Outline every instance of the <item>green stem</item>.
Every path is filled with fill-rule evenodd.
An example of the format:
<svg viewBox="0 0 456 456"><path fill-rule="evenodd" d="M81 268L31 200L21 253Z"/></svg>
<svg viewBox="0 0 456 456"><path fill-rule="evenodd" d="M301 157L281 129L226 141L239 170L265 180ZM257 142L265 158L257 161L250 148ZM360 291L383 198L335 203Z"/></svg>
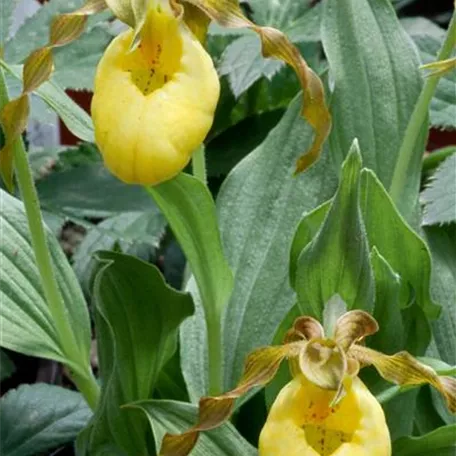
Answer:
<svg viewBox="0 0 456 456"><path fill-rule="evenodd" d="M32 244L44 294L47 303L64 353L74 366L79 366L81 357L68 317L66 308L57 283L43 225L38 197L28 159L22 139L18 138L13 145L14 164L19 188L25 208ZM95 407L99 388L89 368L87 373L74 373L74 381L86 398L91 407ZM0 68L0 111L9 99L3 71Z"/></svg>
<svg viewBox="0 0 456 456"><path fill-rule="evenodd" d="M426 81L417 102L406 130L404 138L400 150L390 189L390 194L394 202L397 203L401 200L406 184L408 174L416 152L416 144L425 124L428 113L430 103L432 99L439 80L439 76L429 76ZM444 60L450 57L452 51L456 43L456 16L454 12L447 34L446 38L436 60Z"/></svg>
<svg viewBox="0 0 456 456"><path fill-rule="evenodd" d="M207 182L206 166L205 149L204 145L201 145L194 153L192 157L192 167L193 175L198 178L204 183L206 184Z"/></svg>
<svg viewBox="0 0 456 456"><path fill-rule="evenodd" d="M210 315L206 315L207 332L208 342L208 353L209 375L209 383L208 388L210 396L219 396L223 391L222 366L221 362L222 360L222 344L221 321L221 316L216 312Z"/></svg>
<svg viewBox="0 0 456 456"><path fill-rule="evenodd" d="M222 390L222 365L221 367L222 354L221 316L213 309L210 314L206 314L208 345L209 379L209 395L214 396L221 394ZM193 175L198 178L204 183L207 184L205 149L203 144L193 155L192 162Z"/></svg>

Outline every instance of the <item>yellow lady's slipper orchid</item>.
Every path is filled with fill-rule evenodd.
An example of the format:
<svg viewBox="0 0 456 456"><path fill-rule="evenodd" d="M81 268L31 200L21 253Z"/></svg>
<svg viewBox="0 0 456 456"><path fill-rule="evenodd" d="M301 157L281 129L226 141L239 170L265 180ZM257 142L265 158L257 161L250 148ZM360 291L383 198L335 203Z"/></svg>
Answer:
<svg viewBox="0 0 456 456"><path fill-rule="evenodd" d="M352 385L346 385L346 394L337 406L330 406L336 392L320 388L311 382L303 375L299 375L284 387L274 402L260 436L259 456L391 456L391 446L389 433L381 406L358 377L348 380Z"/></svg>
<svg viewBox="0 0 456 456"><path fill-rule="evenodd" d="M267 421L260 436L259 456L391 456L391 442L384 414L379 403L357 376L361 367L373 365L384 379L400 385L416 386L427 384L434 386L444 397L450 411L456 413L456 378L440 376L431 368L421 363L406 352L400 352L394 355L386 355L359 344L362 340L378 331L378 323L371 315L361 310L346 311L346 304L337 295L327 302L332 305L324 310L325 327L332 329L332 338L326 338L323 326L311 316L298 317L287 334L283 345L261 347L250 353L246 359L244 372L238 384L234 389L216 397L204 397L200 400L198 422L182 434L165 434L159 456L188 456L196 444L200 432L211 430L226 422L234 411L235 401L253 388L264 386L272 380L284 359L288 359L293 380L281 390L271 409Z"/></svg>
<svg viewBox="0 0 456 456"><path fill-rule="evenodd" d="M110 44L101 60L97 70L92 108L96 140L107 166L113 174L125 182L149 185L157 184L175 176L187 165L194 150L202 143L212 124L220 90L218 78L211 59L200 43L181 20L174 15L167 2L157 4L151 1L146 21L139 35L139 44L136 49L130 50L134 34L133 30L122 33Z"/></svg>

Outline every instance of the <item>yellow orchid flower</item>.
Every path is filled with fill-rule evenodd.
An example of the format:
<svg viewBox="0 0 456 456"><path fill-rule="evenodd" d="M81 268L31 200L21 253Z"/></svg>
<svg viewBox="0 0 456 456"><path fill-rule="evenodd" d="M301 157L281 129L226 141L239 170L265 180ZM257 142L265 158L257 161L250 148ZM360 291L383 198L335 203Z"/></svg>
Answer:
<svg viewBox="0 0 456 456"><path fill-rule="evenodd" d="M391 446L389 433L382 407L358 377L346 382L347 393L338 405L331 407L335 392L321 388L311 382L302 374L296 377L280 391L270 411L267 421L262 430L259 441L259 456L391 456Z"/></svg>
<svg viewBox="0 0 456 456"><path fill-rule="evenodd" d="M53 49L67 44L77 39L84 30L88 17L107 8L132 29L117 37L106 50L97 70L92 110L96 139L108 168L124 182L153 185L173 177L183 169L190 159L193 152L202 142L211 127L220 90L217 75L210 58L199 41L204 41L211 19L224 27L252 29L260 36L263 57L281 59L293 68L301 84L303 97L302 115L314 130L314 139L306 152L296 162L296 173L306 170L317 161L331 129L331 117L327 106L322 82L307 64L297 49L283 33L271 27L259 27L244 16L238 0L86 0L85 5L76 11L58 16L51 23L49 44L33 52L25 61L23 72L24 87L20 97L8 103L0 114L0 119L6 138L5 146L0 151L0 176L11 191L13 187L13 164L12 145L25 129L29 113L28 95L50 78L54 68Z"/></svg>
<svg viewBox="0 0 456 456"><path fill-rule="evenodd" d="M343 314L335 322L332 337L326 338L321 324L313 318L305 316L298 318L287 335L283 345L263 347L254 351L247 357L243 376L235 389L216 397L205 397L200 400L198 423L181 435L167 434L163 440L159 456L187 456L194 447L200 432L216 428L228 419L233 412L236 399L253 388L266 385L275 375L283 360L288 359L293 380L281 390L272 407L259 439L259 456L391 456L391 441L384 414L380 404L358 377L359 368L373 365L384 379L400 385L416 386L426 384L434 386L444 397L450 411L456 413L456 379L446 376L440 376L431 368L421 363L405 351L389 356L361 345L364 338L377 332L379 328L374 318L364 311L353 310Z"/></svg>
<svg viewBox="0 0 456 456"><path fill-rule="evenodd" d="M131 30L119 36L107 49L98 67L92 109L96 140L107 166L117 177L128 183L154 185L174 177L186 166L196 148L202 143L211 127L220 90L216 72L208 55L198 40L203 41L211 19L224 26L236 28L249 27L260 35L264 57L278 58L288 63L296 72L303 88L303 115L315 131L314 141L307 152L297 160L297 173L305 170L317 160L331 127L331 119L325 103L322 83L308 66L297 50L281 32L269 27L259 27L244 16L236 0L105 0L108 6L118 18L130 26ZM139 46L130 52L134 40L139 41Z"/></svg>
<svg viewBox="0 0 456 456"><path fill-rule="evenodd" d="M202 143L212 124L220 90L218 77L210 57L201 44L181 20L177 18L167 2L151 3L143 26L139 33L139 43L135 50L130 51L134 35L134 30L126 31L113 40L103 55L97 70L92 108L96 140L107 166L113 174L125 182L152 185L170 179L180 172L188 163L194 150Z"/></svg>

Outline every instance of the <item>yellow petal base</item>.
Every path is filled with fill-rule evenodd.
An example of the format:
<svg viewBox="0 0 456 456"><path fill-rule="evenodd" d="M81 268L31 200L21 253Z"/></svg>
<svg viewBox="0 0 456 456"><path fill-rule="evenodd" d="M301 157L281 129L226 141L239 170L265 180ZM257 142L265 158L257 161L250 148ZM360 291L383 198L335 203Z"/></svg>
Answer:
<svg viewBox="0 0 456 456"><path fill-rule="evenodd" d="M358 378L354 378L352 384L347 390L347 394L335 408L329 406L335 393L318 387L309 381L304 376L299 375L283 388L272 407L266 423L260 436L259 449L259 456L391 456L391 447L389 433L382 408L375 398Z"/></svg>
<svg viewBox="0 0 456 456"><path fill-rule="evenodd" d="M211 127L220 90L218 77L210 57L199 42L184 25L170 13L152 7L143 29L140 34L140 45L135 51L130 50L134 31L123 32L110 44L100 62L97 70L92 108L96 140L108 169L122 181L133 184L154 185L174 177L187 165L193 152L203 141Z"/></svg>

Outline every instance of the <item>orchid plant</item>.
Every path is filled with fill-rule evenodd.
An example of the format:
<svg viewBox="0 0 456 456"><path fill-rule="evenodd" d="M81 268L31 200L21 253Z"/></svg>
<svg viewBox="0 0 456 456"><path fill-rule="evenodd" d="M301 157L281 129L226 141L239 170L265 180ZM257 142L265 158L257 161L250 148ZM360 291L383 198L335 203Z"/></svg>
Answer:
<svg viewBox="0 0 456 456"><path fill-rule="evenodd" d="M0 401L2 455L37 455L73 438L77 456L184 456L188 455L341 456L448 454L456 448L456 386L454 317L456 252L451 227L426 227L429 207L420 208L421 173L439 165L438 173L452 173L454 147L424 157L434 107L442 82L454 84L456 21L454 13L447 32L440 35L440 51L425 63L389 0L323 0L319 3L252 0L247 8L236 0L88 0L79 8L51 17L48 42L29 53L20 67L8 61L8 41L0 59L0 119L4 138L0 152L0 170L5 189L0 191L0 346L7 350L59 362L77 392L55 387L10 390ZM94 248L83 269L90 269L90 279L84 284L43 219L48 211L23 141L34 96L41 97L81 140L95 143L104 162L102 172L125 193L135 190L134 203L146 197L140 218L153 209L162 226L155 248L162 242L165 224L183 251L187 264L181 289L171 287L157 266L115 243ZM120 21L122 28L103 51L94 76L91 118L73 103L53 79L60 50L72 47L96 20ZM253 115L260 122L262 137L229 172L217 194L206 172L211 147L233 136L234 148L242 148L241 136L253 137L252 127L240 134L239 125ZM280 119L271 127L262 122L274 93L294 84L299 94L280 103ZM84 414L84 420L58 418L71 394ZM7 83L12 77L22 81L22 90L11 98ZM98 224L96 230L120 230L120 218ZM1 0L2 18L12 12L6 0ZM245 96L236 96L238 78L243 79ZM104 200L119 198L100 188ZM269 94L259 109L260 89ZM225 67L234 53L238 56L227 72ZM220 41L227 47L219 54L214 50ZM60 429L51 438L43 429ZM78 188L90 183L86 173ZM265 89L263 75L273 80ZM76 221L88 224L86 213ZM303 42L314 50L309 56Z"/></svg>

